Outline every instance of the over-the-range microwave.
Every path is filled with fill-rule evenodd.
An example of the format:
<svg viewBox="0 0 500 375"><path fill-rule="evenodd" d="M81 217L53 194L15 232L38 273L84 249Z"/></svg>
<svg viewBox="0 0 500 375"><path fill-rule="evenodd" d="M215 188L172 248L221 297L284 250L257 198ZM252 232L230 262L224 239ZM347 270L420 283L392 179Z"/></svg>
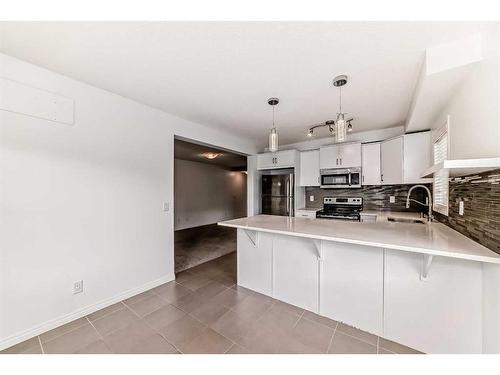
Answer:
<svg viewBox="0 0 500 375"><path fill-rule="evenodd" d="M320 172L321 181L320 188L361 188L361 169L359 166L358 168L334 169L322 169Z"/></svg>

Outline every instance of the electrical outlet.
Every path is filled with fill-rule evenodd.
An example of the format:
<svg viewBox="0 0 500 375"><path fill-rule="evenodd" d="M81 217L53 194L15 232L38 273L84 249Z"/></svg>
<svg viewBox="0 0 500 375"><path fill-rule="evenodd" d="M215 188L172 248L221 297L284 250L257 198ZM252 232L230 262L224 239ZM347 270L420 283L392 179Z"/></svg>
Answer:
<svg viewBox="0 0 500 375"><path fill-rule="evenodd" d="M462 216L464 215L464 201L459 201L459 215Z"/></svg>
<svg viewBox="0 0 500 375"><path fill-rule="evenodd" d="M396 201L395 196L390 196L390 203L395 203Z"/></svg>
<svg viewBox="0 0 500 375"><path fill-rule="evenodd" d="M314 198L315 200L314 195L310 195L309 198L310 202L314 202Z"/></svg>
<svg viewBox="0 0 500 375"><path fill-rule="evenodd" d="M73 294L83 293L83 280L79 280L79 281L74 282L73 287Z"/></svg>

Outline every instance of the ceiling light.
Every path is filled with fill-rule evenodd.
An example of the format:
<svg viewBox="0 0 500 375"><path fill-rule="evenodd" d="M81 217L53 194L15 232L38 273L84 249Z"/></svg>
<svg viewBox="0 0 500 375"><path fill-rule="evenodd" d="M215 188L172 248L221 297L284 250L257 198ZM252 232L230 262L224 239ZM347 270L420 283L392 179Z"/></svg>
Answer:
<svg viewBox="0 0 500 375"><path fill-rule="evenodd" d="M268 148L270 152L276 152L278 149L278 134L275 125L275 114L274 107L279 103L279 99L275 97L273 97L268 99L268 104L272 106L273 112L273 125L270 131L269 136Z"/></svg>
<svg viewBox="0 0 500 375"><path fill-rule="evenodd" d="M221 155L220 153L206 152L201 155L207 159L211 160L216 158Z"/></svg>
<svg viewBox="0 0 500 375"><path fill-rule="evenodd" d="M335 87L339 87L339 111L337 114L336 120L330 120L320 123L314 125L310 127L307 136L310 137L313 135L313 131L317 128L323 127L327 127L334 138L335 142L342 142L346 141L347 137L347 132L351 132L353 129L351 122L354 119L345 119L346 113L342 112L342 106L341 87L347 83L347 75L339 75L333 80L333 84Z"/></svg>
<svg viewBox="0 0 500 375"><path fill-rule="evenodd" d="M342 112L342 88L347 82L347 75L341 75L334 78L333 83L334 87L339 87L339 111L337 114L337 118L335 122L334 129L334 134L335 142L345 142L347 135L347 122L345 119L345 113Z"/></svg>

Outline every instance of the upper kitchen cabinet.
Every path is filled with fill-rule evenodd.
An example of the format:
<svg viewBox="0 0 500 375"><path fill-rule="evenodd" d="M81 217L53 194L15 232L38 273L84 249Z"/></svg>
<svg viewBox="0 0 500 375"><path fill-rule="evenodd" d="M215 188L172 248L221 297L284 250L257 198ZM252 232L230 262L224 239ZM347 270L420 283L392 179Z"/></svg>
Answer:
<svg viewBox="0 0 500 375"><path fill-rule="evenodd" d="M405 184L416 183L428 183L432 182L432 178L420 178L426 169L430 167L432 163L431 154L431 135L429 131L417 133L407 134L403 136L404 161L403 164L403 175Z"/></svg>
<svg viewBox="0 0 500 375"><path fill-rule="evenodd" d="M361 143L346 143L344 144L339 144L322 147L320 149L320 169L344 168L361 167Z"/></svg>
<svg viewBox="0 0 500 375"><path fill-rule="evenodd" d="M362 185L381 185L381 143L368 143L362 145Z"/></svg>
<svg viewBox="0 0 500 375"><path fill-rule="evenodd" d="M257 169L261 170L262 169L289 168L295 167L298 156L298 151L294 150L286 150L273 153L269 152L257 155Z"/></svg>
<svg viewBox="0 0 500 375"><path fill-rule="evenodd" d="M381 181L382 185L401 184L403 183L403 136L381 142L380 151L380 155Z"/></svg>
<svg viewBox="0 0 500 375"><path fill-rule="evenodd" d="M320 186L320 150L312 150L310 151L304 151L300 153L300 186Z"/></svg>
<svg viewBox="0 0 500 375"><path fill-rule="evenodd" d="M421 174L431 165L431 147L430 132L419 132L421 133L406 134L402 136L381 142L381 182L383 185L396 184L408 184L432 182L432 179L424 179L420 178Z"/></svg>

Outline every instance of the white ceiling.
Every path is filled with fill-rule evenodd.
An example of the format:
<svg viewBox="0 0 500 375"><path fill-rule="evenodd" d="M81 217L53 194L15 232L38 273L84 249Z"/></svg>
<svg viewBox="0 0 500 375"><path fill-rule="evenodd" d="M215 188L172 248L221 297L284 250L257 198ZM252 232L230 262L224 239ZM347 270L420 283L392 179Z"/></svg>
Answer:
<svg viewBox="0 0 500 375"><path fill-rule="evenodd" d="M262 22L152 22L148 23L128 22L81 23L69 22L2 22L0 26L0 51L13 56L193 121L233 131L256 141L262 148L265 144L272 113L266 99L271 96L280 97L276 118L282 144L304 140L308 125L334 118L338 107L338 90L332 86L332 78L339 74L347 74L350 82L343 89L343 107L354 119L355 132L398 126L405 121L426 48L457 39L480 30L482 24L459 22L298 22L294 23Z"/></svg>

